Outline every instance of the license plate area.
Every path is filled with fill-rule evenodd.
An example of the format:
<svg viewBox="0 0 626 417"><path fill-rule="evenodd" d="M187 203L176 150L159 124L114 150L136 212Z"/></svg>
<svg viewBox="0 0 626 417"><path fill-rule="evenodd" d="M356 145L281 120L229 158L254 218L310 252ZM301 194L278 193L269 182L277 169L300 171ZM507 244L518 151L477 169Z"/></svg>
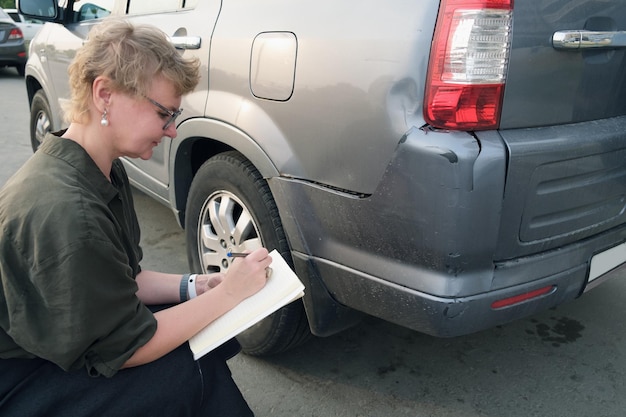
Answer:
<svg viewBox="0 0 626 417"><path fill-rule="evenodd" d="M591 282L620 265L626 262L626 242L605 251L597 254L592 257L590 264L589 277L588 282Z"/></svg>

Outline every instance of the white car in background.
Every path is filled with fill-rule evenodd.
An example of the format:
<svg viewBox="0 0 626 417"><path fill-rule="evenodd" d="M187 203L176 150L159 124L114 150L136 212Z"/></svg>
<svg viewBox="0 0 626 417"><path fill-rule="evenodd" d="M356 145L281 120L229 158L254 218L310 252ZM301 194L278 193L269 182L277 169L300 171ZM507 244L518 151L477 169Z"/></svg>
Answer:
<svg viewBox="0 0 626 417"><path fill-rule="evenodd" d="M19 13L17 9L3 9L15 22L18 27L22 30L26 46L28 52L28 46L30 42L35 36L43 26L44 22L36 19L27 18Z"/></svg>

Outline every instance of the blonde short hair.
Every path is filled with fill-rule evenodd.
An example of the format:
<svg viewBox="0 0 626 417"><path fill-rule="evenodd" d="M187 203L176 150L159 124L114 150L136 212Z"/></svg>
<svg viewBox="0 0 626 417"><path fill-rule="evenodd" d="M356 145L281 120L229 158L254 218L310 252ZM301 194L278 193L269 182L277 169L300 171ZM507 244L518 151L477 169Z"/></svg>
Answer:
<svg viewBox="0 0 626 417"><path fill-rule="evenodd" d="M169 41L166 35L156 27L145 24L134 24L121 18L108 17L92 28L85 43L78 51L68 70L71 95L71 102L65 106L65 119L69 122L88 123L90 118L88 110L92 96L92 85L97 76L107 76L110 80L112 90L135 96L146 95L154 78L160 76L171 82L174 86L176 93L181 96L194 90L199 81L199 63L197 59L185 59Z"/></svg>

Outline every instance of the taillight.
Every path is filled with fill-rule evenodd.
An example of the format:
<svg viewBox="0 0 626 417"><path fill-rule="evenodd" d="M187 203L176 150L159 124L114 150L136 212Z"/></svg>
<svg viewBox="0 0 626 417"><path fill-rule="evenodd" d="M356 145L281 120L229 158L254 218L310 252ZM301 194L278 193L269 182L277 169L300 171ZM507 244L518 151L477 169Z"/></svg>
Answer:
<svg viewBox="0 0 626 417"><path fill-rule="evenodd" d="M428 124L437 128L459 130L481 130L497 128L499 124L502 99L508 65L512 24L513 0L442 0L432 43L425 94L424 116Z"/></svg>
<svg viewBox="0 0 626 417"><path fill-rule="evenodd" d="M16 40L21 39L23 38L23 34L20 28L12 28L10 32L8 38L10 40Z"/></svg>

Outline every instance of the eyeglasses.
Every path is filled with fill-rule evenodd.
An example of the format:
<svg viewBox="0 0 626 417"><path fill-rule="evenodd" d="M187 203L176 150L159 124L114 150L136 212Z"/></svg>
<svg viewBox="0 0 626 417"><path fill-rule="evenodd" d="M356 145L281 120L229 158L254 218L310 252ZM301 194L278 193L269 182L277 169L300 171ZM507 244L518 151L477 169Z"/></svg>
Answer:
<svg viewBox="0 0 626 417"><path fill-rule="evenodd" d="M166 122L162 129L165 130L173 123L178 116L182 113L183 109L181 108L175 111L172 111L156 101L146 96L144 96L147 100L162 110L166 114L161 114L162 118L169 117Z"/></svg>

